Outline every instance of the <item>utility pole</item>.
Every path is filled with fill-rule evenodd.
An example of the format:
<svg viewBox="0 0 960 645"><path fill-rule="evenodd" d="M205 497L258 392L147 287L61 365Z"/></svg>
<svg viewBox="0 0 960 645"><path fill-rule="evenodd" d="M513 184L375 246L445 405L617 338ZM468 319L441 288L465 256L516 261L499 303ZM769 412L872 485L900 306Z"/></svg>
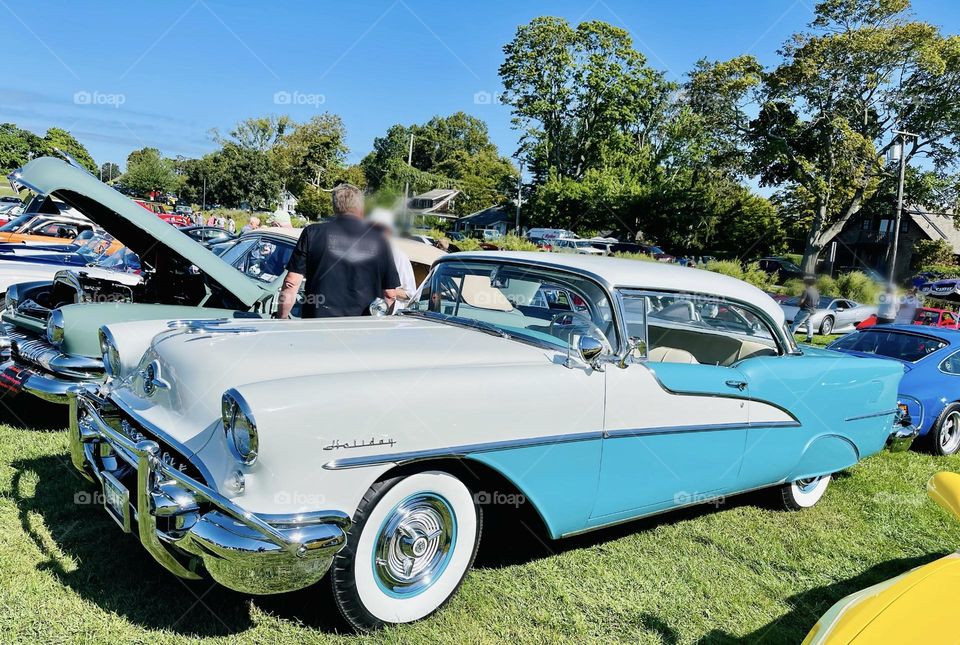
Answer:
<svg viewBox="0 0 960 645"><path fill-rule="evenodd" d="M903 203L906 162L906 144L908 138L916 138L918 135L903 131L894 131L895 135L900 137L899 152L899 175L897 205L895 216L890 255L888 263L889 284L892 288L895 284L895 271L899 240L899 235L903 211Z"/></svg>
<svg viewBox="0 0 960 645"><path fill-rule="evenodd" d="M523 165L521 161L519 171L517 188L516 211L516 218L515 233L518 237L520 234L520 215L522 195L522 179Z"/></svg>
<svg viewBox="0 0 960 645"><path fill-rule="evenodd" d="M201 211L204 212L206 211L206 178L203 174L203 183L202 200L202 204Z"/></svg>
<svg viewBox="0 0 960 645"><path fill-rule="evenodd" d="M405 183L404 200L404 227L407 232L411 229L409 217L408 206L410 198L409 194L410 184L409 177ZM408 153L408 166L412 171L412 157L414 138L412 131L410 135Z"/></svg>

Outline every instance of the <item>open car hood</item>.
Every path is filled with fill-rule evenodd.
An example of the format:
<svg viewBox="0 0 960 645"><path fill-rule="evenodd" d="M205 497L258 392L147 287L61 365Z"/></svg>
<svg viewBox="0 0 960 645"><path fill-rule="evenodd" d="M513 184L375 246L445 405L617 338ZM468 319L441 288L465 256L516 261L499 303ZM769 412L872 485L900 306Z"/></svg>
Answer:
<svg viewBox="0 0 960 645"><path fill-rule="evenodd" d="M252 306L267 293L264 288L225 262L209 250L154 214L86 172L56 158L42 156L9 175L10 183L28 188L35 192L54 196L76 209L136 253L153 268L164 264L164 258L179 257L196 267L247 306Z"/></svg>

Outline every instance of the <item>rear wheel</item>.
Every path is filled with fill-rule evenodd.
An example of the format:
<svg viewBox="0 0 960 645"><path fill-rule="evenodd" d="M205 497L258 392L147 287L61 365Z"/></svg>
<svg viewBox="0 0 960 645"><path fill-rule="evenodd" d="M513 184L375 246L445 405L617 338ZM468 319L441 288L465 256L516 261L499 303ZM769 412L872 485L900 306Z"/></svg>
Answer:
<svg viewBox="0 0 960 645"><path fill-rule="evenodd" d="M784 485L780 487L780 500L784 509L794 511L812 507L823 497L830 482L831 474L818 477L801 479Z"/></svg>
<svg viewBox="0 0 960 645"><path fill-rule="evenodd" d="M834 326L834 319L828 315L822 322L820 326L820 335L829 335L832 333Z"/></svg>
<svg viewBox="0 0 960 645"><path fill-rule="evenodd" d="M334 595L341 613L352 626L359 630L375 629L384 625L411 622L424 618L440 608L457 590L476 555L482 527L482 513L468 488L454 476L442 471L429 471L376 483L362 500L349 533L347 546L335 557L331 573Z"/></svg>
<svg viewBox="0 0 960 645"><path fill-rule="evenodd" d="M952 403L946 407L935 423L930 433L929 443L934 454L943 455L951 455L957 453L960 448L960 404Z"/></svg>

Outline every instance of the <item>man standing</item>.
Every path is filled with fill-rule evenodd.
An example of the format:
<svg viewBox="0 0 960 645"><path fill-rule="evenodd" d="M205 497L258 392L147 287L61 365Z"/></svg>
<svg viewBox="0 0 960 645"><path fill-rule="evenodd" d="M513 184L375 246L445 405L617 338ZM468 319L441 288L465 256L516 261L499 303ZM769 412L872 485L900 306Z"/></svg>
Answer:
<svg viewBox="0 0 960 645"><path fill-rule="evenodd" d="M302 314L303 318L350 316L359 316L366 313L371 302L381 296L393 301L400 282L387 240L363 219L364 202L362 192L352 185L342 184L334 188L332 195L334 217L328 222L310 225L304 229L287 266L287 273L279 298L278 318L288 318L301 283L306 275L306 284Z"/></svg>
<svg viewBox="0 0 960 645"><path fill-rule="evenodd" d="M815 277L809 275L804 278L805 287L804 291L799 300L799 310L794 319L791 331L793 334L805 321L807 324L807 343L813 342L813 326L809 321L811 317L816 311L820 298L816 285Z"/></svg>

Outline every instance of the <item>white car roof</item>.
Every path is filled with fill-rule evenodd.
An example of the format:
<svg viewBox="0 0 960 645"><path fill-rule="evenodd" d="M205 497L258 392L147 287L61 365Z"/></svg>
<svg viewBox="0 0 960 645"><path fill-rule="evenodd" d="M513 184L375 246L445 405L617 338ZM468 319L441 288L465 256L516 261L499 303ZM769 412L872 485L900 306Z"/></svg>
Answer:
<svg viewBox="0 0 960 645"><path fill-rule="evenodd" d="M449 254L449 259L467 259L488 260L497 259L521 261L577 270L593 274L614 287L677 291L692 293L700 293L748 303L768 314L779 326L784 320L783 310L774 300L761 290L741 280L718 273L671 264L594 255L582 255L535 252L484 251Z"/></svg>

